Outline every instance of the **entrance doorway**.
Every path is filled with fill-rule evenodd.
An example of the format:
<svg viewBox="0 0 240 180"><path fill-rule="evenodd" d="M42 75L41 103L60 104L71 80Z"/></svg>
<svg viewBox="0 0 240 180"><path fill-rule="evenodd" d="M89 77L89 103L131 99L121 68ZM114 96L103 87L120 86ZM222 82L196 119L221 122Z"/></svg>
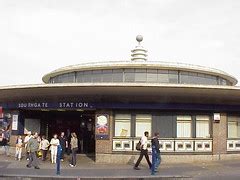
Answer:
<svg viewBox="0 0 240 180"><path fill-rule="evenodd" d="M36 119L40 120L40 134L42 135L46 135L49 140L53 137L54 133L60 135L61 132L65 132L65 135L67 136L69 143L71 138L71 133L74 132L77 134L79 142L78 143L79 146L78 153L85 154L95 154L95 112L93 111L69 111L71 110L61 111L54 110L48 111L42 111L28 110L22 112L24 117L25 121L29 122L29 119L36 120Z"/></svg>

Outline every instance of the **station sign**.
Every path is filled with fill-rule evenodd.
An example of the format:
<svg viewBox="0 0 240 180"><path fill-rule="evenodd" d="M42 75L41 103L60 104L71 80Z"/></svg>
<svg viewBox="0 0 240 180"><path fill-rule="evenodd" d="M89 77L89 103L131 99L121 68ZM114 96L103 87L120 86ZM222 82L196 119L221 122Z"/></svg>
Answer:
<svg viewBox="0 0 240 180"><path fill-rule="evenodd" d="M89 103L85 102L60 102L56 103L42 102L28 102L26 103L19 103L17 104L17 108L24 109L46 109L50 108L63 109L90 109L94 107Z"/></svg>

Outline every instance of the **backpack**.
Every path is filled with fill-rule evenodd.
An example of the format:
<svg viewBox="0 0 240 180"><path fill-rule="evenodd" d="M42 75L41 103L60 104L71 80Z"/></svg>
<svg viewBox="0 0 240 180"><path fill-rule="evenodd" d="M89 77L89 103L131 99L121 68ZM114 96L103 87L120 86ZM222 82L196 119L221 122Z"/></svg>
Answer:
<svg viewBox="0 0 240 180"><path fill-rule="evenodd" d="M139 141L136 145L136 149L137 151L141 151L142 147L141 144L141 140L139 140Z"/></svg>

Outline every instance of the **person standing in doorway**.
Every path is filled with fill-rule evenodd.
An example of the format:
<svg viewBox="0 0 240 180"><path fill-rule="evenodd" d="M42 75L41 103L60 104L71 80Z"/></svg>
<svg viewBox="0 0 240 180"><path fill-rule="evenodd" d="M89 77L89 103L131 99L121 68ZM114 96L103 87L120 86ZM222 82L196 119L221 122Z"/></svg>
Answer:
<svg viewBox="0 0 240 180"><path fill-rule="evenodd" d="M40 169L39 166L39 164L37 156L37 152L39 148L39 144L37 138L38 140L38 133L36 132L29 140L27 146L27 150L29 153L29 161L27 165L28 168L31 168L33 165L35 169Z"/></svg>
<svg viewBox="0 0 240 180"><path fill-rule="evenodd" d="M57 146L60 145L60 144L57 134L54 134L54 135L50 142L51 148L50 146L51 154L51 162L54 164L56 164L57 152Z"/></svg>
<svg viewBox="0 0 240 180"><path fill-rule="evenodd" d="M154 167L151 167L155 169L152 169L156 172L159 170L157 170L161 162L160 150L159 137L159 133L155 133L153 138L152 141L152 146L155 151L154 154L155 152L155 162L151 165Z"/></svg>
<svg viewBox="0 0 240 180"><path fill-rule="evenodd" d="M60 144L62 149L61 156L61 161L64 161L64 155L66 151L66 149L68 146L68 142L64 132L61 132L61 134L59 138Z"/></svg>
<svg viewBox="0 0 240 180"><path fill-rule="evenodd" d="M47 154L49 145L50 145L49 141L48 141L44 135L43 134L42 139L40 143L40 149L42 153L42 161L45 161L46 159Z"/></svg>
<svg viewBox="0 0 240 180"><path fill-rule="evenodd" d="M149 134L150 133L146 131L145 133L144 131L144 134L141 139L141 150L140 155L134 167L135 170L140 170L140 168L138 167L144 155L146 159L150 169L151 169L152 165L149 159L148 151L147 146Z"/></svg>
<svg viewBox="0 0 240 180"><path fill-rule="evenodd" d="M77 136L75 132L74 132L70 135L72 136L71 139L70 145L71 143L72 156L70 166L72 167L76 167L76 155L78 148L78 140Z"/></svg>
<svg viewBox="0 0 240 180"><path fill-rule="evenodd" d="M24 141L26 152L26 160L29 160L29 152L27 151L28 141L32 138L32 134L30 130L29 132L28 130L27 135L24 139Z"/></svg>
<svg viewBox="0 0 240 180"><path fill-rule="evenodd" d="M21 136L19 135L16 141L16 151L15 156L16 160L19 160L20 161L22 157L22 151L23 141Z"/></svg>
<svg viewBox="0 0 240 180"><path fill-rule="evenodd" d="M9 148L10 134L9 130L6 128L5 127L2 131L2 145L4 149L5 154L8 156L10 156L9 152Z"/></svg>

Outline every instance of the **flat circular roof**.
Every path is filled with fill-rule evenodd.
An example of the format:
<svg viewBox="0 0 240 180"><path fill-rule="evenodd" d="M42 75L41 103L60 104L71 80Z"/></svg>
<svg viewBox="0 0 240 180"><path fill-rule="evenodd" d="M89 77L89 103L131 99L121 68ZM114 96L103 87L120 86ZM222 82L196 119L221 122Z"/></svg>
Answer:
<svg viewBox="0 0 240 180"><path fill-rule="evenodd" d="M44 75L42 79L44 83L48 83L50 79L51 78L56 76L59 75L73 72L80 71L96 70L109 69L131 68L159 69L168 70L181 70L191 72L202 73L204 74L218 76L229 81L234 85L235 85L239 82L236 78L225 72L217 69L201 66L189 64L180 63L160 62L151 61L143 62L121 61L107 61L105 62L94 62L68 66L57 69L45 75Z"/></svg>

